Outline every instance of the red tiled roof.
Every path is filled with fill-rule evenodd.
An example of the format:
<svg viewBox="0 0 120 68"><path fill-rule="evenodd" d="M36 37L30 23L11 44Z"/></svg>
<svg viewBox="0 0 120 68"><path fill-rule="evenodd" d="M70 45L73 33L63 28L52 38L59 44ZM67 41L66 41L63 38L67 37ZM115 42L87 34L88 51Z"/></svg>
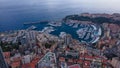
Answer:
<svg viewBox="0 0 120 68"><path fill-rule="evenodd" d="M90 66L91 62L89 61L84 61L84 65L86 66Z"/></svg>
<svg viewBox="0 0 120 68"><path fill-rule="evenodd" d="M40 59L41 58L36 57L32 59L34 60L31 61L31 63L29 63L22 65L22 68L35 68L35 66L38 62Z"/></svg>
<svg viewBox="0 0 120 68"><path fill-rule="evenodd" d="M28 63L23 65L22 64L22 68L35 68L36 63Z"/></svg>
<svg viewBox="0 0 120 68"><path fill-rule="evenodd" d="M6 58L10 58L10 52L3 52L3 54L5 57Z"/></svg>
<svg viewBox="0 0 120 68"><path fill-rule="evenodd" d="M90 60L94 59L94 57L90 56L85 56L85 59Z"/></svg>
<svg viewBox="0 0 120 68"><path fill-rule="evenodd" d="M84 64L83 68L90 68L90 66L85 66Z"/></svg>
<svg viewBox="0 0 120 68"><path fill-rule="evenodd" d="M75 64L75 65L68 66L68 68L81 68L79 64Z"/></svg>
<svg viewBox="0 0 120 68"><path fill-rule="evenodd" d="M65 61L65 58L64 57L60 57L59 60L60 61Z"/></svg>
<svg viewBox="0 0 120 68"><path fill-rule="evenodd" d="M103 63L109 62L108 61L103 59L102 62Z"/></svg>
<svg viewBox="0 0 120 68"><path fill-rule="evenodd" d="M30 63L26 63L28 64L24 64L23 63L22 68L30 68Z"/></svg>
<svg viewBox="0 0 120 68"><path fill-rule="evenodd" d="M80 63L83 63L83 60L79 60L76 62Z"/></svg>
<svg viewBox="0 0 120 68"><path fill-rule="evenodd" d="M11 64L12 68L15 68L20 66L20 61L16 61L18 62L12 62Z"/></svg>
<svg viewBox="0 0 120 68"><path fill-rule="evenodd" d="M14 63L16 60L16 62L21 60L21 57L16 57L18 58L14 57L13 59Z"/></svg>
<svg viewBox="0 0 120 68"><path fill-rule="evenodd" d="M68 62L73 62L73 59L68 59Z"/></svg>

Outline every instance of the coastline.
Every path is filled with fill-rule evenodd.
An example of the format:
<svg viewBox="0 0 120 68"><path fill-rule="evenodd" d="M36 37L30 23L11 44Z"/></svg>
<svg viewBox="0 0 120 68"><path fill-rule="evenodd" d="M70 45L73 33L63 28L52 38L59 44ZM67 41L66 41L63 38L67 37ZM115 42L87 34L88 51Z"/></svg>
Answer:
<svg viewBox="0 0 120 68"><path fill-rule="evenodd" d="M76 18L76 16L71 16L70 20L69 18L70 17L66 18L67 17L67 16L61 20L62 21L46 21L30 22L22 24L24 25L24 28L21 30L25 30L33 26L34 26L35 29L30 29L33 30L42 31L42 32L46 31L46 27L47 29L47 33L54 34L52 35L57 35L57 37L60 32L65 32L70 34L74 37L73 38L80 40L78 41L85 41L89 43L94 42L92 43L98 42L95 40L99 40L103 35L104 34L103 29L101 26L103 25L100 25L104 23L98 23L100 22L96 23L92 21L94 20L90 19L91 21L86 20L86 17L91 17L91 14L88 14L84 13L80 15L77 15L77 17L79 16L80 16L80 20L78 17L76 21L74 18ZM93 29L89 31L88 30L84 30L89 32L84 32L86 33L82 35L84 35L83 38L80 38L79 32L76 32L80 29L85 27L86 28L92 27L91 28ZM18 30L14 30L12 31L8 31L5 33L9 33L15 31L16 31ZM97 14L99 15L98 16L96 15L93 16L101 17L101 15ZM98 32L96 35L94 32L94 30ZM101 28L101 33L100 30L98 28L98 27ZM109 23L110 22L106 22L102 21L105 23ZM51 29L50 29L47 27L51 27ZM65 18L67 19L65 21ZM102 17L103 16L105 15L102 15ZM102 20L101 18L99 19ZM91 35L92 32L92 37ZM82 17L82 21L81 19ZM84 33L83 31L82 33Z"/></svg>

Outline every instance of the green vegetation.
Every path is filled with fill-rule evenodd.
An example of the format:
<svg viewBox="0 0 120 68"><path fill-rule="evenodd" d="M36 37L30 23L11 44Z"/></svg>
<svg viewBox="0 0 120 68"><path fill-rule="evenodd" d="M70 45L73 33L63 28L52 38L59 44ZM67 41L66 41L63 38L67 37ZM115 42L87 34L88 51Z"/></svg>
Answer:
<svg viewBox="0 0 120 68"><path fill-rule="evenodd" d="M45 43L45 48L51 48L51 46L55 44L55 41L48 41L50 42Z"/></svg>
<svg viewBox="0 0 120 68"><path fill-rule="evenodd" d="M14 49L18 49L19 47L19 43L15 43L9 42L11 43L5 42L3 43L1 40L0 45L4 53L5 52L10 51Z"/></svg>
<svg viewBox="0 0 120 68"><path fill-rule="evenodd" d="M52 45L48 43L45 43L45 48L50 48Z"/></svg>
<svg viewBox="0 0 120 68"><path fill-rule="evenodd" d="M117 21L110 18L100 17L93 18L89 17L87 17L76 15L68 15L70 16L66 16L63 20L64 21L66 21L70 19L72 20L85 21L90 21L94 23L101 24L106 22L109 23L120 24L120 21Z"/></svg>

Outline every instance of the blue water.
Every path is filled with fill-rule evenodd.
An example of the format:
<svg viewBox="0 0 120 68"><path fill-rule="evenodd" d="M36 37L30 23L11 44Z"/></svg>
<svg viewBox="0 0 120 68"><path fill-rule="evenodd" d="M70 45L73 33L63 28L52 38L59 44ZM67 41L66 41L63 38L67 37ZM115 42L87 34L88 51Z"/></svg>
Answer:
<svg viewBox="0 0 120 68"><path fill-rule="evenodd" d="M75 14L79 14L84 12L97 13L115 13L120 12L120 3L119 5L120 1L118 0L98 0L100 1L96 0L0 0L0 32L2 31L13 30L22 29L24 28L23 23L26 22L32 22L46 20L59 20L66 16L66 15Z"/></svg>
<svg viewBox="0 0 120 68"><path fill-rule="evenodd" d="M76 31L79 29L84 28L88 28L88 31L91 27L93 31L95 29L91 26L90 25L86 26L82 25L84 26L79 25L77 28L73 28L73 26L68 26L70 25L65 24L65 21L64 23L63 21L61 26L56 26L58 27L48 25L49 22L43 22L35 24L30 24L24 25L24 28L22 29L26 29L32 26L35 26L37 28L33 30L36 30L41 31L46 27L53 27L54 31L50 32L50 34L54 35L59 36L61 32L66 32L66 33L71 35L73 39L78 39L76 40L83 41L89 43L93 43L91 42L93 39L91 36L91 34L88 39L85 39L87 35L89 32L86 32L85 36L83 38L79 38L79 37ZM96 33L97 33L96 36L98 33L98 31L93 32Z"/></svg>

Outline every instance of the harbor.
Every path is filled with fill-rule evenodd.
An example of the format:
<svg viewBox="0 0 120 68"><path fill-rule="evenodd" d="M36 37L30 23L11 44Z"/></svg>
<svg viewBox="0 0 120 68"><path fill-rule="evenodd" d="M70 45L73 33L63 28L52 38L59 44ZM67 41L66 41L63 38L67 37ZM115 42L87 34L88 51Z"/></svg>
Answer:
<svg viewBox="0 0 120 68"><path fill-rule="evenodd" d="M44 22L47 24L44 24L40 23L36 25L34 24L29 25L29 26L28 29L34 29L44 33L50 33L54 35L58 35L57 36L61 33L59 32L65 32L71 34L73 38L78 39L80 41L85 41L89 43L94 43L98 41L100 39L96 38L99 37L102 33L100 28L96 27L96 26L91 24L87 24L73 23L72 22L70 23L69 24L58 21L59 22L53 21L49 21L51 22ZM28 26L28 25L26 25L24 26Z"/></svg>

